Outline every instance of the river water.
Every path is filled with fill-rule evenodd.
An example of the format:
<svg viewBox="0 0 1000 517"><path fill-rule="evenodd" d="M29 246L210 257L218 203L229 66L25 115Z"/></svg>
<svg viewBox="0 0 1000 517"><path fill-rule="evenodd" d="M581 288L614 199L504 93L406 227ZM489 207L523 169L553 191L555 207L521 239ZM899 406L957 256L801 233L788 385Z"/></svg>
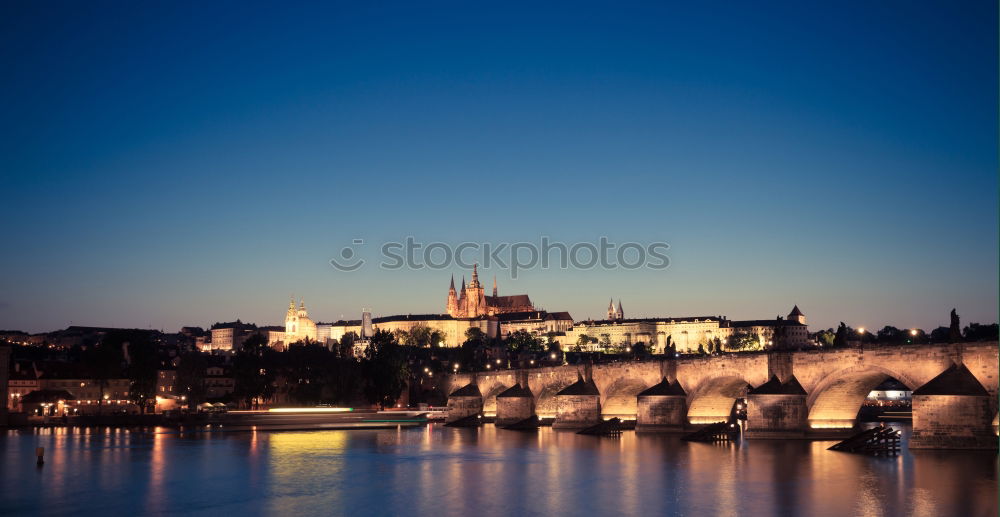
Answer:
<svg viewBox="0 0 1000 517"><path fill-rule="evenodd" d="M433 425L408 429L335 431L178 434L175 430L74 430L11 431L0 435L0 515L98 515L105 517L178 514L234 517L322 515L456 515L479 516L535 515L846 516L997 516L997 453L907 450L893 458L876 458L825 450L832 442L758 440L728 444L687 443L674 436L625 433L619 438L581 436L544 427L535 434L498 430L489 425L479 429L455 429ZM35 446L46 447L46 464L35 467Z"/></svg>

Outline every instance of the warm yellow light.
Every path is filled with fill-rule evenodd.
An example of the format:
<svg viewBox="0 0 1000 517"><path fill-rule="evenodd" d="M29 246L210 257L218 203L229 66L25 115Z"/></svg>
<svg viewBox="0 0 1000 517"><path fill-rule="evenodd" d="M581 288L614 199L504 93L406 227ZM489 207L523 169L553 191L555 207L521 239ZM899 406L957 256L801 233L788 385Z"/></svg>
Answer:
<svg viewBox="0 0 1000 517"><path fill-rule="evenodd" d="M919 332L915 329L912 329L910 332L910 333L912 336L916 336L918 333Z"/></svg>
<svg viewBox="0 0 1000 517"><path fill-rule="evenodd" d="M809 426L814 429L849 429L854 427L854 420L831 420L829 421L817 421L809 422Z"/></svg>
<svg viewBox="0 0 1000 517"><path fill-rule="evenodd" d="M352 412L354 408L272 408L268 410L268 412L277 413L333 413Z"/></svg>
<svg viewBox="0 0 1000 517"><path fill-rule="evenodd" d="M863 334L865 333L865 329L862 327L857 330L857 331L859 334Z"/></svg>

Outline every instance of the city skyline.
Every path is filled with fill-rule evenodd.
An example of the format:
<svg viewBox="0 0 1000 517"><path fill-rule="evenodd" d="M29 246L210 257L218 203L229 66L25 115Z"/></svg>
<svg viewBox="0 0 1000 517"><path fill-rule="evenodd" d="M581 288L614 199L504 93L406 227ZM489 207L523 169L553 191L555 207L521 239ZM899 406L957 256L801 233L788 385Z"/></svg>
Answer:
<svg viewBox="0 0 1000 517"><path fill-rule="evenodd" d="M838 5L835 9L779 3L776 17L752 6L731 6L724 13L696 6L640 6L610 11L594 6L513 8L326 6L291 10L220 3L206 6L5 5L0 57L10 77L0 89L12 102L0 140L9 213L3 226L11 251L0 256L0 327L40 333L74 324L168 329L235 318L272 323L290 292L307 299L319 315L356 315L363 305L386 315L440 311L439 290L461 269L339 272L328 262L356 238L377 245L407 237L449 243L534 241L544 235L567 242L666 242L671 262L667 270L527 270L512 282L506 270L482 269L508 292L530 292L540 308L569 311L576 318L599 317L608 297L622 298L629 314L648 316L712 314L770 318L797 304L810 315L813 330L838 324L932 328L947 323L947 311L957 307L964 323L997 321L997 49L994 5Z"/></svg>
<svg viewBox="0 0 1000 517"><path fill-rule="evenodd" d="M68 322L64 325L40 330L19 328L5 328L1 330L24 331L31 333L41 333L59 330L69 326L152 329L173 333L183 327L202 326L207 329L214 324L236 321L263 326L282 326L283 313L286 308L282 303L270 304L282 309L276 310L272 307L256 307L252 314L260 317L247 317L237 314L226 317L220 317L184 322L173 327L157 326L148 324L144 326L125 323L105 324L98 322ZM335 315L324 311L324 307L329 307L329 300L314 299L291 292L284 300L291 299L295 304L306 303L313 319L318 322L329 323L344 321L360 320L363 310L371 311L374 317L413 315L448 315L447 300L434 307L433 302L439 297L445 300L446 296L434 296L442 293L428 293L429 305L418 310L400 311L384 311L366 304L359 304L354 312L343 312ZM871 318L861 321L849 321L822 315L817 316L810 310L806 308L810 322L810 332L835 328L842 322L853 328L864 329L873 333L888 325L903 329L920 329L928 333L935 328L948 326L947 308L942 313L940 322L927 325L897 325L892 322L881 322ZM765 312L745 314L714 311L663 312L657 313L637 313L627 309L624 313L625 319L664 318L722 317L731 320L767 320L784 317L792 307L798 307L802 304L792 302L783 308L779 307L772 311L774 316ZM534 311L564 311L573 316L573 321L580 322L591 320L607 320L607 306L598 301L599 309L591 307L579 316L571 310L534 303ZM996 320L980 320L969 318L959 309L958 313L963 327L970 323L991 324ZM531 290L504 291L501 286L499 294L503 296L514 294L532 296ZM612 304L616 307L623 303L630 307L628 298L611 296ZM453 276L453 285L464 285L467 278L460 274L457 279ZM829 320L834 322L827 325L819 322ZM482 284L492 283L492 275L489 281ZM500 286L505 284L498 280ZM225 313L222 307L220 314Z"/></svg>

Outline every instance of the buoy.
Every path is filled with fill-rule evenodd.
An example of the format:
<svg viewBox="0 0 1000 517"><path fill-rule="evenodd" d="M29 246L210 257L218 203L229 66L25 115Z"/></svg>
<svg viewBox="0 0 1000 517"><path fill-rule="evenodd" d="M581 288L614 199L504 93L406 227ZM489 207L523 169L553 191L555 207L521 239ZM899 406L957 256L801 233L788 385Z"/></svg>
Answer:
<svg viewBox="0 0 1000 517"><path fill-rule="evenodd" d="M36 449L37 463L38 466L42 466L44 463L44 447L37 447Z"/></svg>

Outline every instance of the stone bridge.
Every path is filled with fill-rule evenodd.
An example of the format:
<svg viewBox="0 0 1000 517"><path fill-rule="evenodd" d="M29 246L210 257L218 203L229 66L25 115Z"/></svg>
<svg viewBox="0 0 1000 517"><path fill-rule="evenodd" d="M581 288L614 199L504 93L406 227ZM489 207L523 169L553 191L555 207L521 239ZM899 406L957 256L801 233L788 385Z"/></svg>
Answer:
<svg viewBox="0 0 1000 517"><path fill-rule="evenodd" d="M974 413L986 412L991 441L996 442L991 423L997 410L998 376L998 342L971 343L910 345L803 351L778 351L652 361L567 366L454 374L442 379L445 394L471 384L478 387L481 411L487 417L497 416L497 395L517 384L530 390L532 411L541 419L572 420L572 408L561 410L558 393L579 382L588 385L599 416L638 420L639 427L683 428L728 420L738 399L747 399L747 435L761 437L816 433L821 429L846 429L854 427L860 408L870 391L891 376L915 391L950 370L958 371L934 385L948 392L952 384L964 386L961 376L970 374L986 391L977 395ZM682 421L656 422L657 415L680 414ZM922 413L914 396L914 428L916 432ZM661 387L678 383L681 391ZM579 399L581 391L567 390Z"/></svg>

